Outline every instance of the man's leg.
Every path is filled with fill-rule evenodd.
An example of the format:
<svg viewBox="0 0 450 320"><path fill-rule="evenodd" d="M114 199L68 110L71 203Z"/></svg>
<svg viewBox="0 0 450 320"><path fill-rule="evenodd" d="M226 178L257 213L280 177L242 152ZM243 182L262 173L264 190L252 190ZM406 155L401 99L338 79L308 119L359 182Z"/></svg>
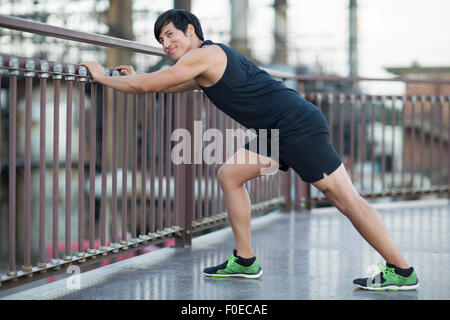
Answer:
<svg viewBox="0 0 450 320"><path fill-rule="evenodd" d="M349 178L343 164L330 175L324 174L324 178L312 184L318 188L337 209L347 216L358 231L369 244L380 253L381 256L389 263L401 268L408 268L409 266L396 247L390 237L387 229L379 215L366 200L359 195Z"/></svg>
<svg viewBox="0 0 450 320"><path fill-rule="evenodd" d="M261 169L271 166L278 169L279 166L273 159L254 153L244 148L241 148L221 166L218 172L218 178L223 192L225 204L235 240L238 255L244 258L250 258L254 256L252 249L250 224L251 216L251 202L247 191L244 185L246 182L261 175Z"/></svg>

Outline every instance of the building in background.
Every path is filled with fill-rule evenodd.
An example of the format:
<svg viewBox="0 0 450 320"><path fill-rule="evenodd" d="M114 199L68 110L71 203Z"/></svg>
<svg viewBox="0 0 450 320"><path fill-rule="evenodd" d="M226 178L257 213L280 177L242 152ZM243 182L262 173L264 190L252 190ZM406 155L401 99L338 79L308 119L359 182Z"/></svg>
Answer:
<svg viewBox="0 0 450 320"><path fill-rule="evenodd" d="M404 163L408 165L407 169L413 171L418 168L426 168L424 173L429 176L432 181L439 176L443 179L448 179L449 173L449 167L442 165L442 158L449 158L450 108L449 103L444 101L450 94L450 84L413 82L406 84L405 93L406 97L403 118L406 129L404 133ZM435 66L431 67L421 66L415 61L410 67L386 67L387 71L403 78L422 80L450 80L450 66ZM414 150L419 150L419 147L426 151L421 154L417 154Z"/></svg>

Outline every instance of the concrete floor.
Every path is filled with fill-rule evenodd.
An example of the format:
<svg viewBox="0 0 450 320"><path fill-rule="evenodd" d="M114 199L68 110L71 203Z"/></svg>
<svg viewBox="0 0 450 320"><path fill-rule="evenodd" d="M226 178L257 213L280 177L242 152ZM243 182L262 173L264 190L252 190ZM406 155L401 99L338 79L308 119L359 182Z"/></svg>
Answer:
<svg viewBox="0 0 450 320"><path fill-rule="evenodd" d="M399 299L406 300L439 299L450 300L450 206L447 199L387 203L374 205L384 220L394 241L406 259L417 271L420 283L419 290L408 292L370 292L354 288L352 279L362 275L366 268L379 262L384 262L380 255L366 243L349 221L334 208L315 209L310 212L284 214L276 212L252 220L252 232L254 251L261 262L264 274L258 280L205 278L201 271L206 267L222 263L235 247L230 227L194 239L192 247L184 249L166 248L80 274L80 289L72 288L76 282L64 279L8 296L2 299L48 299L103 300L118 299L123 300L146 299L156 300L169 299L222 299L245 300L268 299L280 300L315 299Z"/></svg>

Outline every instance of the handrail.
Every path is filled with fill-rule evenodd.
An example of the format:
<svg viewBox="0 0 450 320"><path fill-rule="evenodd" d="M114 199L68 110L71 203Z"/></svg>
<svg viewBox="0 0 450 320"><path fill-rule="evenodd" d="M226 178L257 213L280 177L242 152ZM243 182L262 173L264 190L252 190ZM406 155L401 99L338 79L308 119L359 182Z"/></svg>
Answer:
<svg viewBox="0 0 450 320"><path fill-rule="evenodd" d="M86 43L108 47L127 50L141 53L162 56L166 56L162 49L153 46L147 45L133 41L92 33L74 30L62 27L55 26L43 23L5 15L0 15L0 27L27 32L69 40L73 41Z"/></svg>
<svg viewBox="0 0 450 320"><path fill-rule="evenodd" d="M314 75L296 74L289 72L277 70L269 68L263 67L262 69L270 74L275 77L283 79L291 79L301 81L335 81L348 82L371 81L380 81L397 82L395 81L410 83L422 83L445 84L450 84L450 80L436 79L414 79L401 77L389 78L382 78L360 77L346 77L334 76Z"/></svg>

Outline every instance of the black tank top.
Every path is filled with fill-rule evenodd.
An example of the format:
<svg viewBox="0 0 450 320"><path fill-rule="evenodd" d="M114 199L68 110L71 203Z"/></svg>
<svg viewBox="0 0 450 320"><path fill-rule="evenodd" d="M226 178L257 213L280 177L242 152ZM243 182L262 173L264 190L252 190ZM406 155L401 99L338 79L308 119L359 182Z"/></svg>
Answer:
<svg viewBox="0 0 450 320"><path fill-rule="evenodd" d="M214 44L220 46L227 55L227 64L223 75L217 83L209 87L200 87L209 99L226 114L247 128L252 129L271 129L276 128L280 130L280 137L300 134L298 130L305 133L315 129L305 119L314 113L320 111L316 106L306 100L296 91L287 87L280 81L275 80L265 71L261 69L237 51L221 43L215 43L206 39L201 46Z"/></svg>

